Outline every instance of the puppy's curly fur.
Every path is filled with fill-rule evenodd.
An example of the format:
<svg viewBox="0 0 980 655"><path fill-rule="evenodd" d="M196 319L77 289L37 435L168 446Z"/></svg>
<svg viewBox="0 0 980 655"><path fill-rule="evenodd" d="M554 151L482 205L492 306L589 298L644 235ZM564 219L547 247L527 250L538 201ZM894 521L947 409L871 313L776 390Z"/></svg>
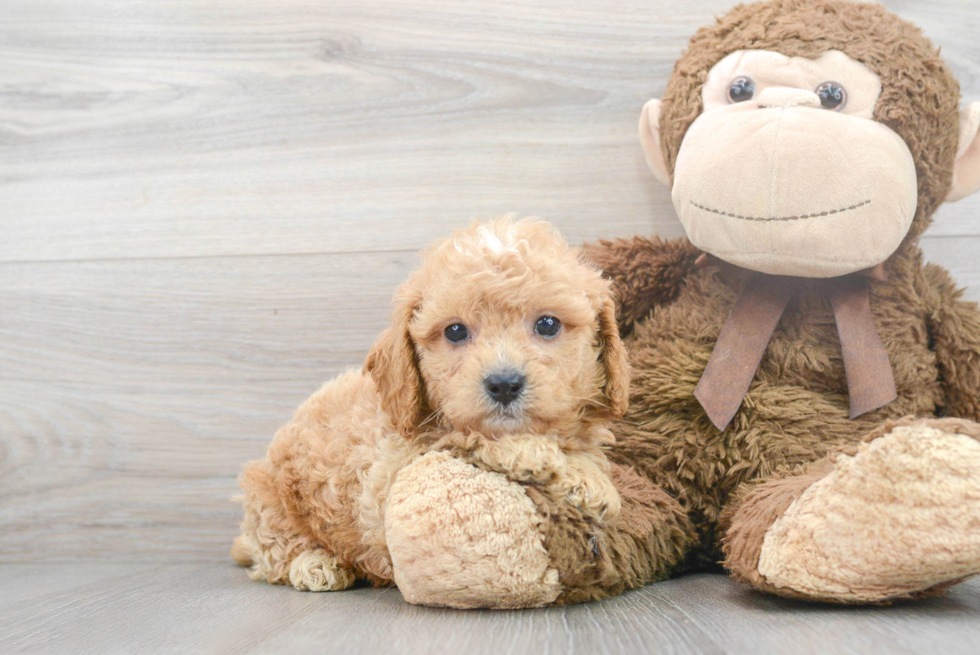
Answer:
<svg viewBox="0 0 980 655"><path fill-rule="evenodd" d="M628 400L629 373L625 350L619 338L609 283L546 223L531 219L513 221L508 217L455 232L426 251L422 267L397 291L392 325L379 337L361 370L352 370L329 382L300 407L291 421L277 432L264 459L247 464L240 478L245 516L231 554L255 578L308 590L344 589L359 579L389 585L394 578L384 535L384 504L398 471L421 454L434 449L446 450L481 468L501 472L516 481L540 485L603 518L618 514L620 501L602 447L613 440L605 422L624 413ZM521 374L525 384L512 402L495 401L487 386L487 377L504 370ZM534 327L541 316L557 317L562 327L555 337L542 336ZM469 337L452 343L444 331L453 324L465 325Z"/></svg>

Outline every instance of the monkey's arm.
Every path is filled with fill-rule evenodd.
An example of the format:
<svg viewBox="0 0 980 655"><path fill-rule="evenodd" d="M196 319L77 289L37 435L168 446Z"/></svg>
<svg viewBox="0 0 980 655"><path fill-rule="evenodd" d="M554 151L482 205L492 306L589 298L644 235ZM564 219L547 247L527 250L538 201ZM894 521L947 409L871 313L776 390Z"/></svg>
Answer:
<svg viewBox="0 0 980 655"><path fill-rule="evenodd" d="M617 320L621 334L626 335L632 331L635 323L648 315L653 308L673 300L679 292L683 281L694 269L694 263L701 252L686 239L664 240L660 238L631 237L583 245L582 252L584 256L599 266L612 282L617 305Z"/></svg>
<svg viewBox="0 0 980 655"><path fill-rule="evenodd" d="M408 602L435 606L512 608L570 604L609 597L669 576L696 542L696 532L680 503L632 469L612 464L608 475L623 505L615 518L569 503L563 492L548 485L514 482L503 476L466 463L449 452L428 452L399 471L388 496L385 514L385 534L397 587Z"/></svg>
<svg viewBox="0 0 980 655"><path fill-rule="evenodd" d="M925 267L925 276L934 294L930 308L929 327L939 365L941 385L943 389L946 415L980 422L980 311L975 303L962 300L962 289L957 288L947 271L939 266L930 264Z"/></svg>

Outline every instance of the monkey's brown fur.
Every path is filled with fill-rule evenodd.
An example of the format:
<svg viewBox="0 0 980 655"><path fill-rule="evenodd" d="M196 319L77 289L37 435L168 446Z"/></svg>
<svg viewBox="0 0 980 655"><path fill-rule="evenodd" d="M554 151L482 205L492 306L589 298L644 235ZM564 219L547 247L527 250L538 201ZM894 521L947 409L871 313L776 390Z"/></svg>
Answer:
<svg viewBox="0 0 980 655"><path fill-rule="evenodd" d="M795 497L833 467L826 458L866 440L887 434L900 417L980 419L980 315L975 304L964 302L945 269L924 262L916 240L949 190L957 139L958 85L932 45L917 28L875 5L829 0L780 0L737 7L712 26L700 29L677 64L666 90L660 122L663 153L671 171L685 131L701 111L701 88L711 67L725 56L739 49L765 49L791 56L815 57L833 48L866 65L881 77L882 92L873 116L902 136L914 157L918 178L918 205L914 223L901 248L886 263L887 282L872 282L871 301L875 324L891 360L899 398L881 409L850 421L846 381L833 313L819 280L811 281L789 306L772 339L740 411L724 433L712 426L693 393L722 327L744 283L744 276L732 268L695 268L698 251L685 240L624 239L587 246L585 251L614 282L622 333L627 336L633 371L630 411L612 427L617 439L610 458L632 467L680 503L687 515L663 514L670 540L654 557L686 550L688 569L713 568L722 560L739 578L767 591L803 597L792 590L771 588L754 573L763 534ZM949 431L980 439L980 433L972 428ZM630 504L631 489L622 489L624 507Z"/></svg>

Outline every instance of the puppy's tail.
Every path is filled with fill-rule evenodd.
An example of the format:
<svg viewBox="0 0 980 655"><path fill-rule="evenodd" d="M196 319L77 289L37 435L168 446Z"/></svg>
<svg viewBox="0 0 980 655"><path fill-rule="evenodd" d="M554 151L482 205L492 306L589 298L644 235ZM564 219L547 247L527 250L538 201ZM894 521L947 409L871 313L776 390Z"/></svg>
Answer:
<svg viewBox="0 0 980 655"><path fill-rule="evenodd" d="M250 549L248 547L245 535L240 535L234 539L230 553L233 560L239 565L245 567L251 566L254 562Z"/></svg>

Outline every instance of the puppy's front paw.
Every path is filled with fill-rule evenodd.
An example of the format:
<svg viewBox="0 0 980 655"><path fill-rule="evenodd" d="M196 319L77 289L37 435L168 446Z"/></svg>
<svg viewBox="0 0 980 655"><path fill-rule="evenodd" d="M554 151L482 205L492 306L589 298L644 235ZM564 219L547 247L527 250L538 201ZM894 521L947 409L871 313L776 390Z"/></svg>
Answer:
<svg viewBox="0 0 980 655"><path fill-rule="evenodd" d="M493 471L502 473L514 481L538 484L547 484L561 475L566 463L566 458L555 442L537 435L503 437L499 440L484 442L475 454L479 461Z"/></svg>
<svg viewBox="0 0 980 655"><path fill-rule="evenodd" d="M618 491L613 484L608 472L587 457L570 455L563 489L565 500L571 504L597 514L604 520L610 520L618 516L621 510L621 499Z"/></svg>
<svg viewBox="0 0 980 655"><path fill-rule="evenodd" d="M305 591L336 591L345 589L353 585L355 579L352 572L340 566L336 559L327 554L323 549L305 551L296 557L290 564L289 577L290 583L297 589Z"/></svg>
<svg viewBox="0 0 980 655"><path fill-rule="evenodd" d="M594 512L605 520L610 520L618 516L621 510L621 501L618 491L610 484L597 484L593 481L588 481L573 488L566 497L567 502L578 507Z"/></svg>

